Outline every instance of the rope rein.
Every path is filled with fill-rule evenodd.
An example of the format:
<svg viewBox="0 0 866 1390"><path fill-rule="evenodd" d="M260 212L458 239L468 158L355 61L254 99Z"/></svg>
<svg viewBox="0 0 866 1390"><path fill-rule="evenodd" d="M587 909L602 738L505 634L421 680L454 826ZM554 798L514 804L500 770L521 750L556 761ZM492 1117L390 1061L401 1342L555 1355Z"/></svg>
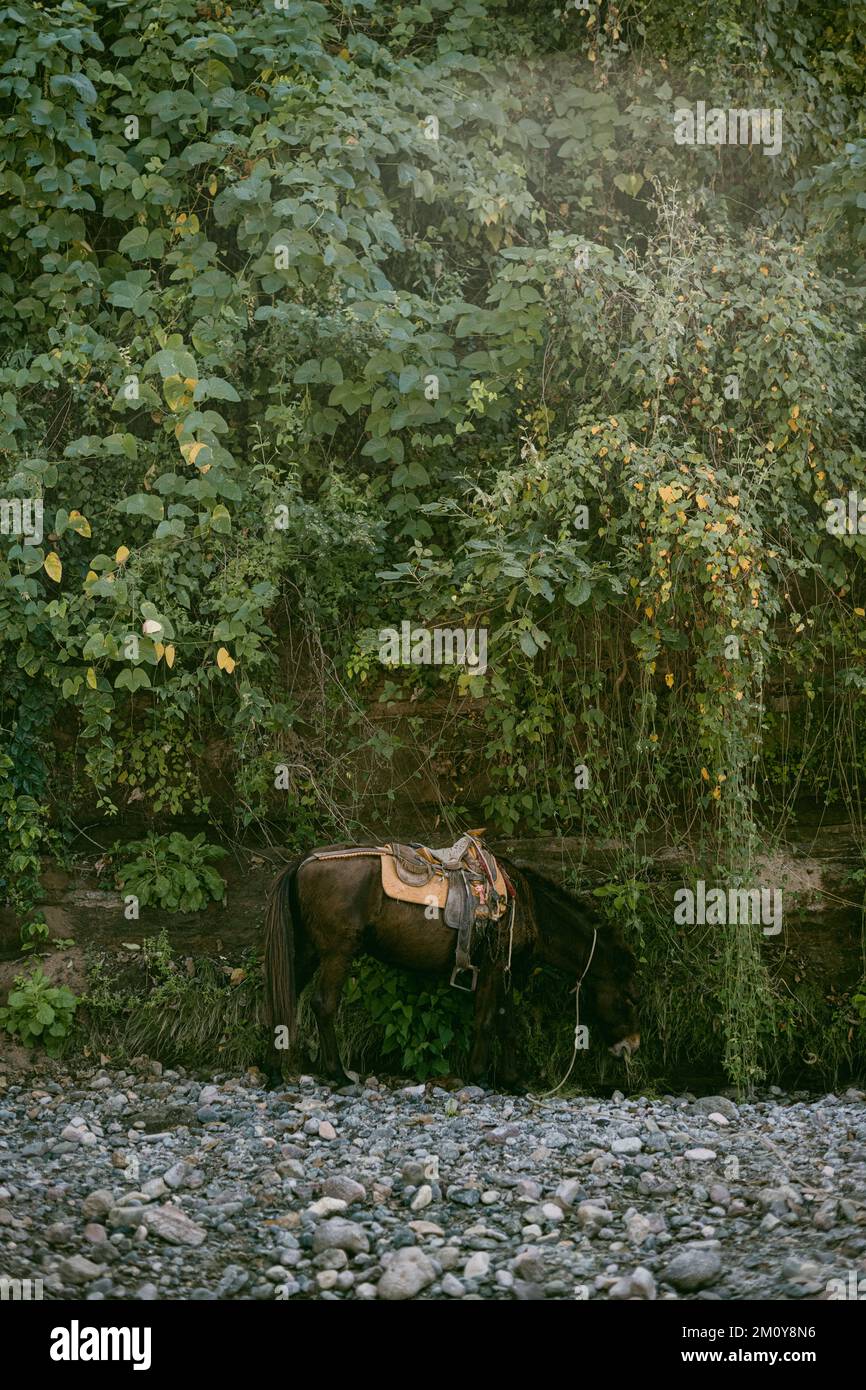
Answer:
<svg viewBox="0 0 866 1390"><path fill-rule="evenodd" d="M547 1099L561 1090L568 1080L575 1064L579 1048L580 1028L580 1011L579 1007L581 986L587 974L593 959L597 942L597 929L593 927L593 941L587 960L574 988L575 998L575 1024L573 1048L571 1060L567 1071L565 1075L557 1086L537 1097L528 1092L527 1098L531 1104L543 1105Z"/></svg>
<svg viewBox="0 0 866 1390"><path fill-rule="evenodd" d="M510 988L511 982L512 957L514 922L516 906L516 898L512 896L510 908L508 932L509 932L508 943L508 955L504 975L506 988Z"/></svg>

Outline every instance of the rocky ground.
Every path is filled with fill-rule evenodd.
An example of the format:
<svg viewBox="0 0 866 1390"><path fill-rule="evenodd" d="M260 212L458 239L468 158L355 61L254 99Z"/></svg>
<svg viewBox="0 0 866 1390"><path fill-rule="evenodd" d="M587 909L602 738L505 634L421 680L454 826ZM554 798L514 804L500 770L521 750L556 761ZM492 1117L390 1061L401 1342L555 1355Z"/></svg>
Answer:
<svg viewBox="0 0 866 1390"><path fill-rule="evenodd" d="M256 1075L218 1076L207 1083L143 1059L132 1069L14 1076L0 1094L0 1278L42 1278L45 1298L188 1299L825 1299L829 1280L866 1276L866 1111L862 1091L814 1098L777 1093L741 1106L725 1096L532 1100L468 1087L450 1091L431 1085L390 1086L374 1079L334 1090L307 1078L268 1093Z"/></svg>

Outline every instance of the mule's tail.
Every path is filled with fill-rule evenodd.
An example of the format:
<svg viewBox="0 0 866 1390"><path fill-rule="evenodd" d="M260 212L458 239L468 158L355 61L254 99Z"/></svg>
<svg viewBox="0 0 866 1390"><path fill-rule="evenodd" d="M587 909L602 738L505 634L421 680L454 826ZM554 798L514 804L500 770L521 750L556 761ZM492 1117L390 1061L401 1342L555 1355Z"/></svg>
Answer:
<svg viewBox="0 0 866 1390"><path fill-rule="evenodd" d="M302 860L298 859L286 866L278 875L271 888L266 912L264 952L267 1023L271 1031L271 1045L283 1054L294 1045L297 1037L297 1004L295 984L295 929L300 925L297 886L297 872ZM276 1031L283 1027L286 1031L281 1037Z"/></svg>

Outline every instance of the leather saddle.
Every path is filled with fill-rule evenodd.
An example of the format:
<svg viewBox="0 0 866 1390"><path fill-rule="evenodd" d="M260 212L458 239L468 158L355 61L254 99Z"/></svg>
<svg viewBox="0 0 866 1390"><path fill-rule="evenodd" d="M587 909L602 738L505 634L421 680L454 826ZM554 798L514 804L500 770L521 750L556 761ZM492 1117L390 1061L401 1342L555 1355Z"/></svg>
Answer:
<svg viewBox="0 0 866 1390"><path fill-rule="evenodd" d="M484 830L476 830L461 837L454 845L436 850L416 843L393 843L385 845L381 858L382 887L385 894L395 900L424 904L436 919L441 914L446 925L457 932L455 963L450 982L454 987L474 991L478 972L470 960L472 931L478 919L498 920L506 910L509 890L505 877L493 856L479 842ZM458 976L471 972L471 984L461 985Z"/></svg>

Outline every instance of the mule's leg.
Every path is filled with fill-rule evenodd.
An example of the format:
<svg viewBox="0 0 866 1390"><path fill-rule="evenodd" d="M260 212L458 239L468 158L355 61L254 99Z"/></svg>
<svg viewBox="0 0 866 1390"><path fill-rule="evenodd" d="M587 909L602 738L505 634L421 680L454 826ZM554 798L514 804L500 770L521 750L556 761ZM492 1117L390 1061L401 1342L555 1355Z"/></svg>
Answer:
<svg viewBox="0 0 866 1390"><path fill-rule="evenodd" d="M344 1074L339 1054L334 1022L342 990L352 962L352 954L339 953L323 956L312 1001L313 1010L317 1019L320 1043L320 1065L325 1074L334 1078L342 1078Z"/></svg>
<svg viewBox="0 0 866 1390"><path fill-rule="evenodd" d="M473 1043L469 1063L470 1080L477 1080L487 1071L490 1053L490 1030L495 1025L497 1001L500 992L501 974L490 965L479 971L475 1002L473 1033Z"/></svg>
<svg viewBox="0 0 866 1390"><path fill-rule="evenodd" d="M496 1012L496 1020L497 1032L501 1039L500 1063L498 1069L498 1078L503 1086L510 1089L516 1086L518 1079L518 1073L515 1044L515 1016L513 990L511 984L503 982Z"/></svg>

